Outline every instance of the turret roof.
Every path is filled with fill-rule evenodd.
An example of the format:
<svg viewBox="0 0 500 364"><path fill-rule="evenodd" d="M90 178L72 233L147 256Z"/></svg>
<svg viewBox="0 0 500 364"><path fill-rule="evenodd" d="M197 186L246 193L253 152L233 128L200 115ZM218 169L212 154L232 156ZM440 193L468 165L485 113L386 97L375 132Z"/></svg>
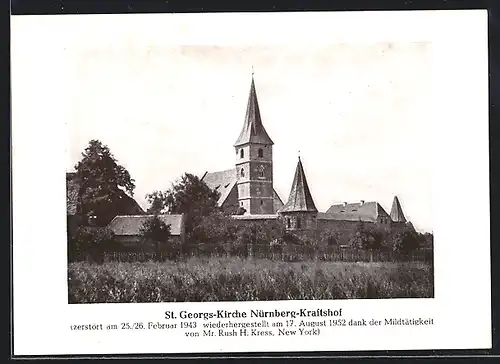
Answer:
<svg viewBox="0 0 500 364"><path fill-rule="evenodd" d="M300 157L299 158L295 174L290 193L288 200L283 207L278 212L316 212L318 211L315 205L311 194L308 185Z"/></svg>
<svg viewBox="0 0 500 364"><path fill-rule="evenodd" d="M403 213L401 205L397 196L395 196L393 202L390 215L392 221L397 222L407 222L406 218Z"/></svg>

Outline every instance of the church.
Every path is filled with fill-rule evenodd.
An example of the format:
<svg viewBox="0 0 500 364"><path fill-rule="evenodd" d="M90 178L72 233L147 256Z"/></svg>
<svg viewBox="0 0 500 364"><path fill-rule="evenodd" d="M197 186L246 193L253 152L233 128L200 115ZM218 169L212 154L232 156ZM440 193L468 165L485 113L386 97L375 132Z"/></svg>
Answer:
<svg viewBox="0 0 500 364"><path fill-rule="evenodd" d="M402 207L397 196L394 197L393 204L389 215L377 201L363 201L333 205L324 212L319 212L316 207L308 184L300 156L298 160L293 181L288 198L285 203L274 189L273 178L273 149L274 143L264 127L261 117L254 79L252 74L252 78L243 127L234 144L235 166L224 171L206 172L201 178L209 187L220 192L218 203L220 207L239 211L232 218L245 221L255 221L278 220L283 222L288 230L303 231L308 231L320 229L330 229L351 231L360 222L374 226L388 229L412 227L411 223L406 220Z"/></svg>

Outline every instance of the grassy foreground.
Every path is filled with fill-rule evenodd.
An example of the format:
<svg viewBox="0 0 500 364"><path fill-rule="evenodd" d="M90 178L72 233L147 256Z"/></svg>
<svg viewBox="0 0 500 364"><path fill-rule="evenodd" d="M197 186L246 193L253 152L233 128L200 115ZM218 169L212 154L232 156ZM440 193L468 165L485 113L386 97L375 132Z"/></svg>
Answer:
<svg viewBox="0 0 500 364"><path fill-rule="evenodd" d="M182 301L186 302L215 301L292 300L374 298L423 298L433 297L433 272L431 266L423 263L358 263L336 262L302 262L294 263L266 260L248 260L236 258L216 258L210 259L194 258L185 262L107 263L100 265L83 262L70 263L68 269L69 303L167 302Z"/></svg>

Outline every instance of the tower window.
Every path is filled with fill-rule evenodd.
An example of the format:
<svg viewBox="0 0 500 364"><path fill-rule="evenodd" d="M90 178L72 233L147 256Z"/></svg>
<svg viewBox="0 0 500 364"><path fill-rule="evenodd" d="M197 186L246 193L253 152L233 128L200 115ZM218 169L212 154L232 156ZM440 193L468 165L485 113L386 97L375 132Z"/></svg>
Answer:
<svg viewBox="0 0 500 364"><path fill-rule="evenodd" d="M244 151L242 148L240 151L240 158L243 158L244 156Z"/></svg>
<svg viewBox="0 0 500 364"><path fill-rule="evenodd" d="M264 166L261 165L259 169L259 177L264 177Z"/></svg>
<svg viewBox="0 0 500 364"><path fill-rule="evenodd" d="M291 223L290 218L287 218L287 228L290 228L291 227Z"/></svg>
<svg viewBox="0 0 500 364"><path fill-rule="evenodd" d="M261 205L263 205L263 201L261 199L260 204Z"/></svg>
<svg viewBox="0 0 500 364"><path fill-rule="evenodd" d="M301 220L298 216L296 220L297 229L300 229L301 227Z"/></svg>
<svg viewBox="0 0 500 364"><path fill-rule="evenodd" d="M245 177L244 169L242 168L240 172L241 177Z"/></svg>
<svg viewBox="0 0 500 364"><path fill-rule="evenodd" d="M260 148L258 150L258 156L259 158L263 158L263 150L264 149Z"/></svg>

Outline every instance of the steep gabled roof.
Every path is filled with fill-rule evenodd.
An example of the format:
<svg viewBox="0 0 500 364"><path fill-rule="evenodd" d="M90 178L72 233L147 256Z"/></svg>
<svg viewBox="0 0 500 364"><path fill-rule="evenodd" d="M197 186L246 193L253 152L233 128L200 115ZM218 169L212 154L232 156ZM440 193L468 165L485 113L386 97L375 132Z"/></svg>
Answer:
<svg viewBox="0 0 500 364"><path fill-rule="evenodd" d="M393 202L390 215L392 221L397 222L407 222L406 218L403 213L401 205L397 196L395 196Z"/></svg>
<svg viewBox="0 0 500 364"><path fill-rule="evenodd" d="M363 221L368 222L376 222L379 217L390 217L378 202L370 201L372 202L364 202L332 205L325 213L318 214L318 219L329 220Z"/></svg>
<svg viewBox="0 0 500 364"><path fill-rule="evenodd" d="M235 186L237 182L237 173L236 168L227 170L214 172L206 172L200 179L207 184L211 189L215 189L221 194L218 201L218 205L222 206ZM283 202L273 187L274 206L276 211L283 206Z"/></svg>
<svg viewBox="0 0 500 364"><path fill-rule="evenodd" d="M241 132L237 140L234 145L236 147L248 143L270 144L274 144L273 142L267 133L262 123L259 106L256 93L254 80L252 76L250 92L246 111L244 124Z"/></svg>
<svg viewBox="0 0 500 364"><path fill-rule="evenodd" d="M155 215L118 215L108 224L108 228L116 235L121 236L136 236L140 234L140 230L147 219L152 217ZM171 235L178 236L184 231L184 215L180 214L172 215L168 214L158 215L158 216L165 224L170 225L171 231Z"/></svg>
<svg viewBox="0 0 500 364"><path fill-rule="evenodd" d="M288 200L285 204L278 212L297 212L301 211L306 212L316 212L318 211L315 205L311 194L308 185L302 164L300 157L299 158L295 174L290 193Z"/></svg>
<svg viewBox="0 0 500 364"><path fill-rule="evenodd" d="M284 205L284 204L281 199L277 192L276 192L273 187L274 208L274 210L275 212L280 210Z"/></svg>
<svg viewBox="0 0 500 364"><path fill-rule="evenodd" d="M234 167L233 169L215 172L209 173L208 172L200 179L204 182L211 188L219 192L220 196L218 202L219 206L221 206L227 198L232 189L236 183L237 179L236 170Z"/></svg>
<svg viewBox="0 0 500 364"><path fill-rule="evenodd" d="M75 172L66 172L66 184L67 206L67 215L75 215L79 213L81 208L80 199L80 182ZM120 195L114 207L120 214L128 214L133 215L144 214L144 210L140 206L135 199L127 195L124 191L120 190Z"/></svg>

